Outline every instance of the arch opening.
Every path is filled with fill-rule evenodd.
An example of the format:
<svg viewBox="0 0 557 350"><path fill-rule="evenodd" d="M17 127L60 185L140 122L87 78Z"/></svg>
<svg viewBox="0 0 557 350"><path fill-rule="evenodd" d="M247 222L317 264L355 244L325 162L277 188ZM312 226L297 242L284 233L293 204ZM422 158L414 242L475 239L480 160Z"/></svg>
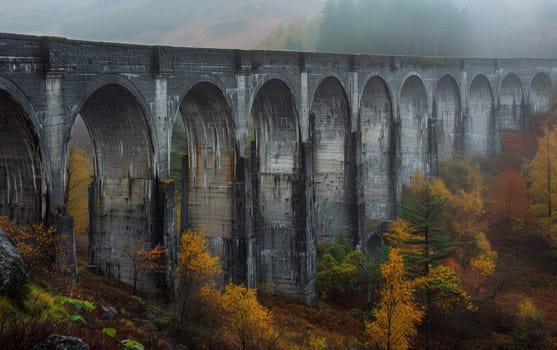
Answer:
<svg viewBox="0 0 557 350"><path fill-rule="evenodd" d="M89 209L89 190L94 173L93 166L94 150L91 138L82 117L78 114L72 127L70 141L69 139L66 162L64 204L68 214L74 218L74 229L76 241L77 255L87 257L89 246L88 238L90 214Z"/></svg>
<svg viewBox="0 0 557 350"><path fill-rule="evenodd" d="M543 115L549 113L553 101L554 95L554 90L552 86L551 82L547 75L543 73L538 73L531 82L530 87L530 91L528 111L531 116L538 115Z"/></svg>
<svg viewBox="0 0 557 350"><path fill-rule="evenodd" d="M474 78L471 84L468 97L467 112L465 123L465 151L473 155L487 155L495 152L495 121L493 107L493 97L490 83L485 76L479 75Z"/></svg>
<svg viewBox="0 0 557 350"><path fill-rule="evenodd" d="M146 115L136 99L127 89L115 84L108 84L99 88L89 97L80 110L80 114L87 129L92 143L94 170L89 192L89 262L98 266L102 273L112 275L125 282L136 285L141 289L149 288L151 282L143 276L134 275L131 263L131 252L143 249L149 250L162 240L157 229L156 184L154 164L154 150Z"/></svg>
<svg viewBox="0 0 557 350"><path fill-rule="evenodd" d="M430 127L431 121L428 115L427 93L424 85L420 78L414 75L408 78L404 83L401 89L399 99L400 143L401 161L398 180L402 183L397 187L400 188L402 184L409 183L411 177L416 170L427 176L431 170Z"/></svg>
<svg viewBox="0 0 557 350"><path fill-rule="evenodd" d="M280 80L274 79L266 82L256 94L251 111L255 132L251 153L254 219L254 227L256 263L255 275L256 285L268 281L273 281L278 291L293 295L304 293L305 254L301 253L306 247L305 226L306 222L305 210L306 200L304 177L300 175L300 156L298 118L294 98L288 86ZM248 274L255 269L248 266Z"/></svg>
<svg viewBox="0 0 557 350"><path fill-rule="evenodd" d="M361 98L359 115L363 164L360 174L365 205L365 227L366 231L378 221L390 220L394 215L396 200L395 188L396 180L396 168L398 161L399 134L398 125L393 122L392 102L389 90L384 80L378 77L373 77L366 84Z"/></svg>
<svg viewBox="0 0 557 350"><path fill-rule="evenodd" d="M178 212L182 232L188 229L205 231L211 253L220 257L225 273L229 272L230 249L229 244L234 233L235 213L235 167L236 157L233 124L231 110L222 92L214 84L202 82L190 89L182 100L173 129L171 153L171 175L176 181L176 201L179 205Z"/></svg>
<svg viewBox="0 0 557 350"><path fill-rule="evenodd" d="M498 129L522 130L526 130L525 106L525 102L523 96L522 85L519 79L516 75L511 73L504 78L502 83L499 95L498 118Z"/></svg>
<svg viewBox="0 0 557 350"><path fill-rule="evenodd" d="M20 104L14 100L10 94L4 91L0 91L0 216L6 216L17 225L39 224L44 219L46 211L46 183L38 139Z"/></svg>
<svg viewBox="0 0 557 350"><path fill-rule="evenodd" d="M433 148L434 158L441 158L451 156L455 152L463 151L463 128L460 110L460 97L456 81L450 75L446 75L441 78L437 84L434 97L433 114L434 125L433 130Z"/></svg>
<svg viewBox="0 0 557 350"><path fill-rule="evenodd" d="M357 208L355 190L355 162L353 158L355 152L351 130L349 102L343 87L336 78L328 77L319 84L314 96L310 112L311 135L313 158L314 204L316 208L316 236L318 240L333 240L338 234L344 234L355 239L355 234L357 230Z"/></svg>

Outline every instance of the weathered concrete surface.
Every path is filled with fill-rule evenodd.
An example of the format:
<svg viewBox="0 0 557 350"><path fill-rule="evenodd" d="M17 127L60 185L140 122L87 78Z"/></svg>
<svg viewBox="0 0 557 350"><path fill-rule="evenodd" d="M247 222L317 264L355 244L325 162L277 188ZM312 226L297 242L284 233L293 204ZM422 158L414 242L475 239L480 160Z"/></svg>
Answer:
<svg viewBox="0 0 557 350"><path fill-rule="evenodd" d="M341 233L352 237L356 230L355 209L356 200L355 195L355 181L354 160L349 158L355 153L351 148L351 134L349 106L345 91L337 79L328 77L321 82L314 96L310 114L310 120L313 150L313 174L316 236L318 240L332 240Z"/></svg>
<svg viewBox="0 0 557 350"><path fill-rule="evenodd" d="M522 87L519 79L516 75L511 73L504 78L500 89L499 95L498 116L497 120L499 124L498 129L524 130L526 127L525 104Z"/></svg>
<svg viewBox="0 0 557 350"><path fill-rule="evenodd" d="M481 75L474 78L471 85L468 98L467 111L465 118L465 137L464 146L466 151L472 154L479 155L485 155L494 153L495 121L494 100L490 84L485 76Z"/></svg>
<svg viewBox="0 0 557 350"><path fill-rule="evenodd" d="M124 281L132 283L130 250L147 249L152 247L152 226L155 219L153 152L153 148L146 120L141 108L130 93L118 85L110 84L99 89L87 99L81 110L82 117L91 135L95 150L95 178L92 185L94 196L92 200L90 231L90 262L99 266L103 273L115 276Z"/></svg>
<svg viewBox="0 0 557 350"><path fill-rule="evenodd" d="M75 237L74 224L74 219L71 215L56 214L54 218L56 229L58 251L56 255L57 263L66 267L71 279L76 282L78 281L78 275Z"/></svg>
<svg viewBox="0 0 557 350"><path fill-rule="evenodd" d="M552 94L552 90L553 90L551 82L547 75L543 73L537 73L533 78L530 84L529 91L530 95L529 102L529 112L531 115L542 114L549 112L549 106L551 106Z"/></svg>
<svg viewBox="0 0 557 350"><path fill-rule="evenodd" d="M36 130L27 122L25 115L18 103L6 92L0 91L0 104L1 108L0 117L0 216L9 216L17 224L28 224L40 221L44 216L45 201L44 190L45 186L44 181L42 164L38 145L34 134Z"/></svg>
<svg viewBox="0 0 557 350"><path fill-rule="evenodd" d="M296 207L301 204L296 199L304 195L304 186L298 174L299 162L299 148L298 117L292 94L287 85L275 79L266 83L259 91L255 98L252 109L255 125L258 166L256 176L256 195L254 195L254 216L256 276L258 283L273 281L277 290L295 295L299 288L298 261L302 253L296 247L305 240L305 226L298 226L296 218Z"/></svg>
<svg viewBox="0 0 557 350"><path fill-rule="evenodd" d="M463 129L461 114L461 99L456 81L448 75L444 75L437 84L434 97L434 106L432 119L434 123L432 130L431 150L435 161L442 158L452 156L455 151L462 151L463 144Z"/></svg>
<svg viewBox="0 0 557 350"><path fill-rule="evenodd" d="M415 171L419 171L423 174L430 175L430 169L431 154L429 146L431 122L428 111L427 94L424 84L416 75L411 75L404 83L400 91L398 120L400 123L400 146L401 162L397 180L402 184L410 182L411 177Z"/></svg>
<svg viewBox="0 0 557 350"><path fill-rule="evenodd" d="M367 82L362 95L360 109L361 153L362 163L359 173L361 177L360 184L365 206L365 217L377 220L387 220L392 217L395 194L396 173L398 149L398 127L399 123L394 123L392 111L392 102L388 88L384 80L378 77L374 77Z"/></svg>
<svg viewBox="0 0 557 350"><path fill-rule="evenodd" d="M191 229L199 231L204 230L208 239L209 249L212 254L220 257L226 273L230 273L229 251L234 229L235 207L235 153L233 119L226 100L222 92L213 85L208 83L201 83L191 89L181 103L179 117L183 119L187 135L188 151L187 177L182 185L187 195L182 198L182 207L187 208L187 226Z"/></svg>
<svg viewBox="0 0 557 350"><path fill-rule="evenodd" d="M498 151L498 131L504 128L523 129L532 115L548 111L557 81L557 59L458 59L184 48L88 42L0 33L0 212L21 223L43 221L48 210L64 204L65 168L68 143L77 114L82 115L95 145L95 171L90 193L90 260L107 273L129 282L131 275L126 249L139 244L147 249L158 243L175 244L171 197L159 180L169 178L170 140L175 119L180 117L186 125L188 145L183 203L185 226L207 229L211 250L221 257L228 275L253 287L270 280L276 283L277 290L310 298L315 295L315 248L317 239L330 239L339 231L351 231L355 241L366 248L372 230L393 217L401 189L415 170L435 174L438 159L462 151L480 156ZM249 136L250 124L255 128L253 148Z"/></svg>

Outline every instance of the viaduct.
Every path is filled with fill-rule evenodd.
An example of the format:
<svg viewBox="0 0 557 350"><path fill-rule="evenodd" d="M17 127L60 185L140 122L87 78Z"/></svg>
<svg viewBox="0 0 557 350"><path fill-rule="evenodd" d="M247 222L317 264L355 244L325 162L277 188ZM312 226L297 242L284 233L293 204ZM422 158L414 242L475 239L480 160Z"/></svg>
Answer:
<svg viewBox="0 0 557 350"><path fill-rule="evenodd" d="M557 59L474 59L359 55L164 47L78 41L59 38L0 33L0 213L21 224L45 221L52 209L64 205L68 145L76 118L83 118L94 145L94 168L89 197L89 260L103 272L130 283L131 275L130 261L124 250L140 241L148 248L162 242L169 250L169 267L175 262L178 243L177 230L206 228L211 251L219 255L227 275L252 287L271 280L278 291L314 300L316 292L316 241L331 239L343 231L365 248L371 236L366 227L392 219L401 188L415 170L434 175L438 159L460 151L480 157L498 152L500 129L525 129L532 114L548 112L557 80ZM188 148L182 162L181 191L177 197L169 170L172 132L177 118L184 121ZM176 220L177 203L181 207L180 224Z"/></svg>

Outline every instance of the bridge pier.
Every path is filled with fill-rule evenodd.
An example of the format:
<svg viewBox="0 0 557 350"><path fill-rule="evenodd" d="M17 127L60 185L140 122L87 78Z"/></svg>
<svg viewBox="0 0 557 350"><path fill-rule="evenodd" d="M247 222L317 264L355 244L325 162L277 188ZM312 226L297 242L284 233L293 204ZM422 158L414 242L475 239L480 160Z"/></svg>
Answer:
<svg viewBox="0 0 557 350"><path fill-rule="evenodd" d="M48 115L44 122L44 127L45 137L47 144L49 157L49 166L51 173L49 184L49 208L63 207L66 201L65 195L66 181L66 156L68 149L68 144L69 136L67 119L65 111L65 103L62 90L63 82L63 73L53 72L47 72L45 77L46 115Z"/></svg>
<svg viewBox="0 0 557 350"><path fill-rule="evenodd" d="M166 259L165 286L168 288L172 288L172 277L178 263L179 241L179 235L177 235L176 203L175 200L175 184L173 179L168 178L158 182L159 213L162 232L161 231L162 240L161 244L166 248Z"/></svg>

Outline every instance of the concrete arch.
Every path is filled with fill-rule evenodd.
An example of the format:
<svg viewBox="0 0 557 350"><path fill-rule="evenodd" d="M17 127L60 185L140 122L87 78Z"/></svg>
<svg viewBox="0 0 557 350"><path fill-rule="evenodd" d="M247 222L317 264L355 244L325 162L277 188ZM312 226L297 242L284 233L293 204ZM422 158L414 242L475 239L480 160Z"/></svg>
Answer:
<svg viewBox="0 0 557 350"><path fill-rule="evenodd" d="M254 251L255 259L247 258L256 262L256 284L274 280L276 290L293 294L303 294L304 288L301 275L292 273L302 264L306 244L305 225L305 207L304 178L299 176L300 150L299 142L300 138L297 122L298 117L292 92L287 84L277 79L267 81L258 91L255 97L251 111L254 119L256 150L252 148L251 157L252 172L255 180L253 202L254 212L257 213L254 224L255 247ZM248 271L253 271L254 267L248 265Z"/></svg>
<svg viewBox="0 0 557 350"><path fill-rule="evenodd" d="M525 102L522 84L519 77L513 73L509 73L503 79L499 90L498 107L498 117L496 122L498 129L524 130L526 129Z"/></svg>
<svg viewBox="0 0 557 350"><path fill-rule="evenodd" d="M364 91L370 80L374 79L379 79L382 81L386 88L389 95L390 100L394 100L395 96L393 96L395 90L392 83L385 76L379 72L373 72L367 75L366 75L362 82L360 88L359 87L360 95L358 96L360 102L363 97L364 93Z"/></svg>
<svg viewBox="0 0 557 350"><path fill-rule="evenodd" d="M248 111L253 111L254 105L255 100L261 90L265 85L271 81L279 81L286 86L287 86L294 100L294 104L298 112L300 109L299 101L296 98L296 85L287 76L277 73L270 73L264 75L256 84L252 90L248 106ZM299 119L297 122L298 128L300 127Z"/></svg>
<svg viewBox="0 0 557 350"><path fill-rule="evenodd" d="M419 171L427 176L430 172L430 125L431 121L429 115L427 91L423 80L417 75L409 75L403 82L400 89L398 103L398 119L400 123L400 151L401 157L400 168L398 180L400 183L398 189L403 184L409 182L412 175L415 171Z"/></svg>
<svg viewBox="0 0 557 350"><path fill-rule="evenodd" d="M327 77L321 80L312 97L310 112L311 140L313 156L314 201L316 209L316 236L318 240L333 240L338 234L343 233L352 237L357 230L357 215L355 188L354 146L352 141L349 99L341 82L336 77Z"/></svg>
<svg viewBox="0 0 557 350"><path fill-rule="evenodd" d="M456 151L461 151L463 147L463 129L461 107L461 98L457 81L453 76L446 74L441 77L436 84L433 102L433 114L432 118L434 122L432 142L434 155L439 158L450 156Z"/></svg>
<svg viewBox="0 0 557 350"><path fill-rule="evenodd" d="M225 100L233 116L235 115L235 106L233 101L230 96L225 93L227 89L225 84L222 80L215 76L210 74L202 74L190 80L181 86L177 102L175 107L174 105L171 117L170 126L171 128L176 120L176 118L179 114L179 110L181 103L184 99L187 94L197 85L205 83L213 85L220 93Z"/></svg>
<svg viewBox="0 0 557 350"><path fill-rule="evenodd" d="M314 101L316 93L321 86L324 81L332 79L336 80L341 87L343 91L342 91L347 100L349 105L352 103L345 81L339 75L335 73L329 73L322 76L313 84L308 97L309 97L310 105Z"/></svg>
<svg viewBox="0 0 557 350"><path fill-rule="evenodd" d="M47 188L44 164L46 148L41 142L38 126L32 119L37 117L33 112L31 105L27 102L23 94L9 81L2 79L0 85L0 215L6 216L18 225L36 224L41 222L45 219L46 211L46 188Z"/></svg>
<svg viewBox="0 0 557 350"><path fill-rule="evenodd" d="M398 89L398 93L396 97L400 98L403 88L408 85L407 84L408 80L419 81L423 87L423 88L427 97L431 95L430 88L426 83L426 79L419 72L415 71L409 71L404 77L401 81L399 86ZM397 117L399 116L394 116Z"/></svg>
<svg viewBox="0 0 557 350"><path fill-rule="evenodd" d="M235 181L236 151L234 124L230 105L219 87L210 82L199 82L188 91L180 102L179 108L176 114L180 115L185 128L183 136L187 142L187 162L182 162L182 172L178 181L182 180L181 185L182 230L189 228L196 230L204 229L207 235L211 252L215 255L220 256L222 261L227 261L225 243L232 239L234 229L236 185ZM175 137L180 134L174 133Z"/></svg>
<svg viewBox="0 0 557 350"><path fill-rule="evenodd" d="M546 114L550 111L552 103L553 103L554 91L551 81L548 75L544 72L540 72L534 75L529 84L529 90L528 111L529 115L541 115Z"/></svg>
<svg viewBox="0 0 557 350"><path fill-rule="evenodd" d="M14 83L10 80L0 76L0 91L4 91L9 94L22 109L28 121L32 125L32 129L40 147L40 151L41 159L45 160L43 165L45 172L45 179L46 183L45 192L50 184L50 178L52 178L52 172L49 160L50 156L49 151L43 136L43 126L32 104L28 99L25 93ZM46 207L43 216L43 218L46 214Z"/></svg>
<svg viewBox="0 0 557 350"><path fill-rule="evenodd" d="M89 214L89 259L91 264L98 265L102 272L116 277L128 283L133 283L133 275L130 258L125 252L129 249L149 249L162 239L158 237L157 210L155 149L149 124L149 118L144 107L134 94L124 86L117 84L102 84L87 97L75 114L80 113L89 132L94 147L94 176L91 186ZM147 288L145 278L139 278L139 288Z"/></svg>
<svg viewBox="0 0 557 350"><path fill-rule="evenodd" d="M13 100L17 103L25 114L27 119L32 125L36 135L40 140L41 134L43 127L32 105L29 101L24 92L14 83L10 80L4 77L0 76L0 90L5 92L10 95Z"/></svg>
<svg viewBox="0 0 557 350"><path fill-rule="evenodd" d="M477 74L471 82L468 94L467 109L467 113L465 118L464 145L465 151L473 155L485 155L495 153L495 130L494 99L491 84L486 76L482 74Z"/></svg>
<svg viewBox="0 0 557 350"><path fill-rule="evenodd" d="M362 169L360 174L365 205L365 213L366 227L376 221L382 221L389 220L394 214L394 206L396 202L395 186L396 182L396 171L394 171L398 164L399 132L398 124L394 123L393 106L391 91L385 79L380 76L376 75L366 81L360 100L359 113L359 128L361 135L361 149L363 161Z"/></svg>
<svg viewBox="0 0 557 350"><path fill-rule="evenodd" d="M83 91L78 97L76 101L72 106L70 117L69 130L74 126L77 117L85 104L93 94L105 86L110 85L116 85L121 87L127 91L131 95L132 95L135 101L140 107L145 120L149 128L150 136L153 145L158 144L158 137L156 131L156 123L150 109L149 105L140 89L130 80L123 76L118 74L103 74L86 85ZM65 144L67 144L67 140L69 139L71 132L68 132ZM155 154L155 158L157 157L156 148L152 147Z"/></svg>
<svg viewBox="0 0 557 350"><path fill-rule="evenodd" d="M255 123L255 131L256 141L260 163L259 170L263 172L269 171L273 172L290 173L298 168L298 158L300 134L299 119L295 97L289 85L282 80L274 79L270 79L259 89L253 99L253 103L250 110ZM280 164L277 162L271 162L271 158L267 156L266 152L274 152L270 150L274 145L267 144L268 141L275 140L282 142L281 136L289 136L288 145L284 144L277 144L275 151L279 151L284 156L290 159L286 164ZM273 129L279 133L275 135L270 134Z"/></svg>

